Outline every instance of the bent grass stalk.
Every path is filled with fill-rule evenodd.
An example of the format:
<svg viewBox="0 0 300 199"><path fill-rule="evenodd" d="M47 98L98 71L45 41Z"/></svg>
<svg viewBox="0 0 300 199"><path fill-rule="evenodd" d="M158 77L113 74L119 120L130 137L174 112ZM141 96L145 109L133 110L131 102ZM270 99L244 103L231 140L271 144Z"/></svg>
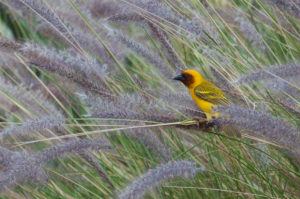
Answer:
<svg viewBox="0 0 300 199"><path fill-rule="evenodd" d="M112 132L116 131L133 129L146 128L161 127L179 125L193 125L197 124L196 121L184 121L180 122L166 123L161 124L145 125L137 126L133 126L127 127L117 128L102 130L91 131L82 133L70 134L71 135L58 136L50 138L43 139L25 142L22 142L18 144L19 146L41 142L53 140L69 138L82 136L86 135L90 135L102 133Z"/></svg>

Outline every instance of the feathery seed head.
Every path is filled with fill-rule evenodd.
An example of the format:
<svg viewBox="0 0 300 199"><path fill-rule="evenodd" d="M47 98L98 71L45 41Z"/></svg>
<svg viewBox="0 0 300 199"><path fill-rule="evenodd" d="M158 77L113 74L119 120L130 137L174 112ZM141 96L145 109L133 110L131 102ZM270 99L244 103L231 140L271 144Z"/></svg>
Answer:
<svg viewBox="0 0 300 199"><path fill-rule="evenodd" d="M287 64L276 66L271 66L265 69L263 69L257 70L246 75L237 80L237 83L242 84L246 84L261 80L270 79L274 79L279 77L282 78L292 77L299 76L300 74L300 65L296 63L290 63L292 64Z"/></svg>
<svg viewBox="0 0 300 199"><path fill-rule="evenodd" d="M217 126L221 126L232 125L240 128L246 130L250 131L256 136L265 138L286 148L291 152L295 154L300 158L300 153L299 155L300 147L299 143L300 137L297 128L279 118L275 118L271 115L267 113L242 107L236 106L230 107L222 106L218 106L217 111L221 113L221 117L214 119L213 121Z"/></svg>
<svg viewBox="0 0 300 199"><path fill-rule="evenodd" d="M148 191L156 186L157 186L165 181L176 177L193 178L198 172L203 171L206 169L203 167L197 167L195 162L186 161L182 160L184 161L180 161L170 162L157 168L149 170L148 172L144 174L136 180L122 192L119 196L120 199L136 199L140 198Z"/></svg>
<svg viewBox="0 0 300 199"><path fill-rule="evenodd" d="M0 40L0 51L9 52L11 52L19 50L22 46L22 45L9 39L1 37Z"/></svg>
<svg viewBox="0 0 300 199"><path fill-rule="evenodd" d="M20 126L11 126L7 128L2 131L0 131L0 141L2 140L5 135L17 136L21 134L28 133L30 136L30 134L34 134L35 131L40 131L44 129L50 129L57 128L61 127L64 123L64 118L63 118L59 115L55 115L57 116L46 116L38 119L26 121L25 123Z"/></svg>
<svg viewBox="0 0 300 199"><path fill-rule="evenodd" d="M104 150L111 149L111 145L108 141L99 139L78 139L80 140L69 141L64 143L60 145L54 146L49 147L39 152L32 154L27 154L26 152L18 153L14 153L9 163L8 168L4 176L0 176L0 192L7 187L12 186L21 181L30 179L33 180L45 179L45 173L42 167L45 163L49 161L70 153L81 153L88 149L96 151L97 150ZM1 153L3 153L3 149Z"/></svg>

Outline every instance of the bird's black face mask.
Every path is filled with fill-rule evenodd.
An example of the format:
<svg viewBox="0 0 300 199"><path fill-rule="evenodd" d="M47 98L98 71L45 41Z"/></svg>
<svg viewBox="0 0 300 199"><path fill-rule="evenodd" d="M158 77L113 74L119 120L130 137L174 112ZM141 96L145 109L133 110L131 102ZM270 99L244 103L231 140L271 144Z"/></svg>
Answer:
<svg viewBox="0 0 300 199"><path fill-rule="evenodd" d="M173 78L173 80L177 80L183 82L187 79L181 74Z"/></svg>
<svg viewBox="0 0 300 199"><path fill-rule="evenodd" d="M189 87L190 85L194 83L194 78L191 74L183 72L181 74L173 78L173 80L181 81L185 86Z"/></svg>

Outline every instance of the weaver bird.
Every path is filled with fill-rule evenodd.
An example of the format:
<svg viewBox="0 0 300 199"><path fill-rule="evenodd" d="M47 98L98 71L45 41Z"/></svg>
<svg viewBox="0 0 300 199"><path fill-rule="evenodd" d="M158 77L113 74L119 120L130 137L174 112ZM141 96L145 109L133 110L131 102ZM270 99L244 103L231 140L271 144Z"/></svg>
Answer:
<svg viewBox="0 0 300 199"><path fill-rule="evenodd" d="M216 107L216 105L228 105L229 103L228 99L225 97L223 91L212 83L204 79L202 75L198 72L194 70L185 70L179 75L173 78L175 80L181 81L189 90L191 95L193 99L196 103L199 108L205 113L206 117L208 120L218 116L220 114L212 112L212 109Z"/></svg>

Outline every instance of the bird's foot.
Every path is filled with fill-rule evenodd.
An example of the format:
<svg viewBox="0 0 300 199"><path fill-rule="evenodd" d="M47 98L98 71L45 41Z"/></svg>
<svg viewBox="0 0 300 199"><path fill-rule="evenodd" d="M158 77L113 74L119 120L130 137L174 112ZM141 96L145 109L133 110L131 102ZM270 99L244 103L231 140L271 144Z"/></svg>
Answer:
<svg viewBox="0 0 300 199"><path fill-rule="evenodd" d="M203 123L208 122L206 118L201 117L197 116L193 116L195 117L193 119L200 123Z"/></svg>
<svg viewBox="0 0 300 199"><path fill-rule="evenodd" d="M199 127L204 125L208 124L208 120L205 118L197 116L196 115L193 119L196 121Z"/></svg>
<svg viewBox="0 0 300 199"><path fill-rule="evenodd" d="M214 127L215 127L215 125L213 121L214 120L209 120L209 119L197 116L196 115L193 119L197 122L198 127L205 130L208 130Z"/></svg>

